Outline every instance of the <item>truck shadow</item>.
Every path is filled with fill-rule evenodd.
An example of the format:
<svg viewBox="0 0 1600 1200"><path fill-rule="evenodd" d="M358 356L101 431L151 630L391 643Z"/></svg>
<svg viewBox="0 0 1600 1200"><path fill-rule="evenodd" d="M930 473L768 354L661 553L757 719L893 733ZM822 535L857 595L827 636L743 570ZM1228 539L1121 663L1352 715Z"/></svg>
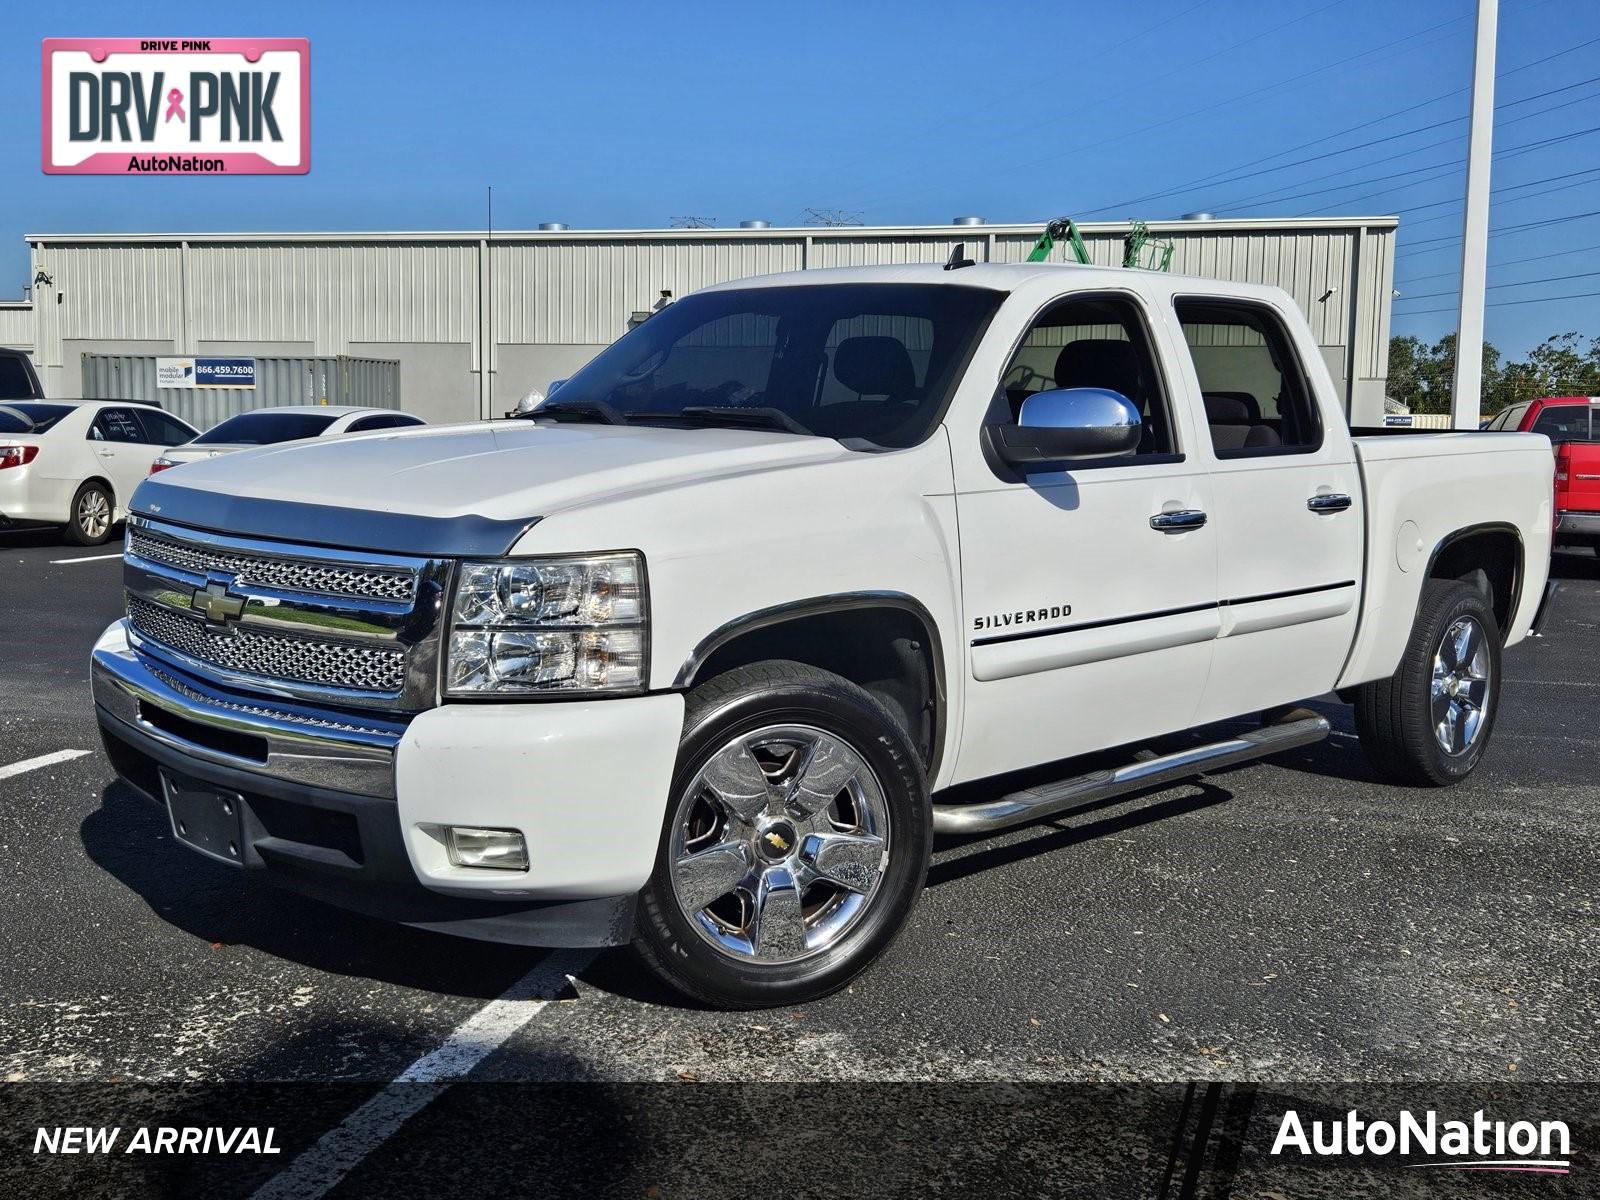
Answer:
<svg viewBox="0 0 1600 1200"><path fill-rule="evenodd" d="M80 826L81 842L92 861L142 898L159 919L207 943L250 946L265 953L331 973L360 977L447 995L492 999L533 964L543 950L475 941L415 929L342 910L273 886L264 880L194 854L175 844L163 812L125 786L113 781L102 790L100 806L87 815Z"/></svg>
<svg viewBox="0 0 1600 1200"><path fill-rule="evenodd" d="M1587 553L1580 551L1557 551L1551 555L1550 578L1559 581L1579 581L1600 582L1600 551L1592 551Z"/></svg>
<svg viewBox="0 0 1600 1200"><path fill-rule="evenodd" d="M997 834L941 839L927 877L927 886L931 888L1096 839L1210 808L1231 800L1235 794L1210 782L1195 782L1125 794L1075 807L1035 826L1024 826ZM1087 823L1076 823L1078 818L1109 808L1124 806L1157 794L1181 790L1180 794ZM1035 835L953 855L948 853L1031 832Z"/></svg>

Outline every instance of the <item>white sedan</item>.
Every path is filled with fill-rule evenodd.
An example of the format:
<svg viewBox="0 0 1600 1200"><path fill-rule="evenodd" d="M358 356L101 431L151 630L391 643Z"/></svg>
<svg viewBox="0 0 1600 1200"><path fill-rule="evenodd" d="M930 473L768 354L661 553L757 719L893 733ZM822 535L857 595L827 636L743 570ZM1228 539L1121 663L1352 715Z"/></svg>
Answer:
<svg viewBox="0 0 1600 1200"><path fill-rule="evenodd" d="M162 455L151 465L151 473L190 462L211 458L249 448L295 440L424 425L421 418L393 410L363 407L337 406L279 406L252 410L227 418L193 440Z"/></svg>
<svg viewBox="0 0 1600 1200"><path fill-rule="evenodd" d="M0 527L15 523L62 525L70 539L87 546L104 543L123 516L134 489L149 473L152 463L167 449L197 437L195 428L154 406L131 401L81 401L29 400L0 402Z"/></svg>

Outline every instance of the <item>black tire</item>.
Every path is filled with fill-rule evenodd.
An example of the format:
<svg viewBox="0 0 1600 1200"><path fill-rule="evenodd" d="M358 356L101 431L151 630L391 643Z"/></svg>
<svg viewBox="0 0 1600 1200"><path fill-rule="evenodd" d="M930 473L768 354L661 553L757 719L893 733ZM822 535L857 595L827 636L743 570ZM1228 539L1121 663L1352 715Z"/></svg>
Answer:
<svg viewBox="0 0 1600 1200"><path fill-rule="evenodd" d="M80 545L91 546L101 545L110 539L114 526L114 498L107 486L95 481L89 481L80 486L73 498L65 531L69 538ZM103 526L95 524L86 508L86 504L93 505L96 500L103 507L104 519Z"/></svg>
<svg viewBox="0 0 1600 1200"><path fill-rule="evenodd" d="M932 846L932 811L922 764L900 725L871 694L840 676L794 662L769 661L738 668L695 688L689 695L682 742L654 873L641 895L634 946L645 964L671 987L702 1004L724 1009L749 1009L805 1003L841 988L886 949L905 923L924 886ZM791 962L763 962L719 949L695 926L674 893L671 874L675 828L688 792L701 772L734 738L783 724L811 726L844 743L870 768L887 813L888 851L875 890L835 943Z"/></svg>
<svg viewBox="0 0 1600 1200"><path fill-rule="evenodd" d="M1413 786L1444 786L1461 781L1477 767L1491 736L1498 709L1501 681L1501 635L1488 596L1467 582L1431 579L1425 583L1413 629L1400 664L1393 677L1361 685L1355 699L1356 724L1363 750L1378 773L1392 782ZM1474 622L1482 629L1488 681L1474 738L1460 752L1447 752L1436 733L1433 690L1436 654L1440 656L1446 632L1463 620Z"/></svg>

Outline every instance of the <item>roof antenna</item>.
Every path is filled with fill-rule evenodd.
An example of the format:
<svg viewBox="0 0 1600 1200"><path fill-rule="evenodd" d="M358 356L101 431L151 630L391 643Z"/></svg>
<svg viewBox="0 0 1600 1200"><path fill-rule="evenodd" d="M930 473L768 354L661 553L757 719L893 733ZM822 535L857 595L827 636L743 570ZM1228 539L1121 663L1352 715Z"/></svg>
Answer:
<svg viewBox="0 0 1600 1200"><path fill-rule="evenodd" d="M953 248L943 268L946 272L976 265L975 260L965 257L965 243L957 243Z"/></svg>

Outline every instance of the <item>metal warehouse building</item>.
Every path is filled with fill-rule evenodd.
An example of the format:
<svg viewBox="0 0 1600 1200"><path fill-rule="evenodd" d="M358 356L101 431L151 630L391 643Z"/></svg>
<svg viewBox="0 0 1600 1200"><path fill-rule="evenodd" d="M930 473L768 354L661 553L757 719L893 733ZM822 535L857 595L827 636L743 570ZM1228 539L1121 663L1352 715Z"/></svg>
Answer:
<svg viewBox="0 0 1600 1200"><path fill-rule="evenodd" d="M961 224L948 226L767 228L582 231L548 227L526 232L29 235L35 284L30 314L5 313L13 340L31 348L49 395L83 395L85 355L337 356L399 361L401 406L432 421L459 421L503 412L528 390L569 375L656 304L664 290L677 297L714 282L795 269L879 263L943 262L958 242L978 261L1024 261L1042 226ZM1377 217L1152 222L1151 235L1174 242L1173 272L1281 286L1290 292L1309 318L1331 373L1356 421L1380 422L1386 376L1396 219ZM1120 264L1126 224L1092 224L1080 228L1094 263Z"/></svg>

